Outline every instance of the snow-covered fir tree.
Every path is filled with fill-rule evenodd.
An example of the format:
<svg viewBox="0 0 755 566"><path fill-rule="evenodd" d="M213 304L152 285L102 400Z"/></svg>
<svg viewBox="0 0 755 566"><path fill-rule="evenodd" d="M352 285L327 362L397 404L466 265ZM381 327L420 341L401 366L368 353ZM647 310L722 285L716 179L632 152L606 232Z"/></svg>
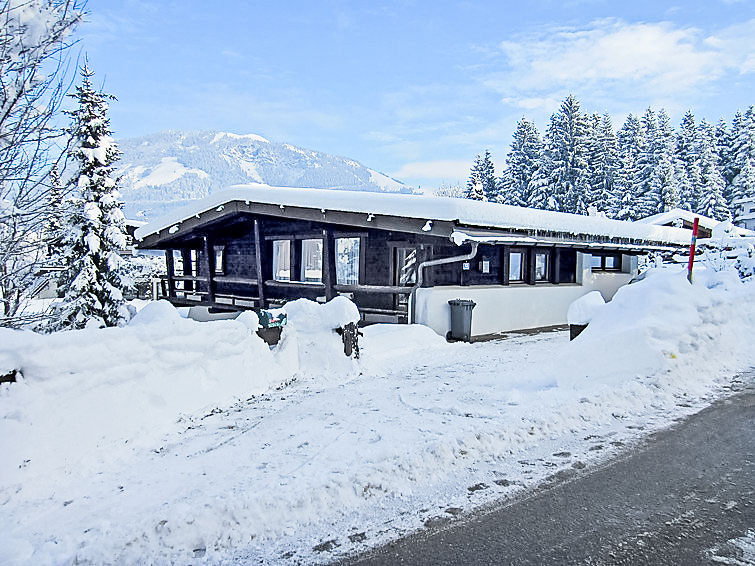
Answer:
<svg viewBox="0 0 755 566"><path fill-rule="evenodd" d="M535 124L523 117L517 125L506 161L506 167L500 180L500 202L517 206L529 206L533 187L532 183L538 168L538 164L542 150L542 143Z"/></svg>
<svg viewBox="0 0 755 566"><path fill-rule="evenodd" d="M465 197L470 199L496 201L498 200L498 185L490 152L486 150L484 154L478 155L471 170L466 192Z"/></svg>
<svg viewBox="0 0 755 566"><path fill-rule="evenodd" d="M695 123L694 115L691 110L684 115L676 137L676 158L681 162L682 167L677 169L677 180L680 184L680 208L692 211L698 211L698 200L700 196L701 175L700 166L700 140L699 131Z"/></svg>
<svg viewBox="0 0 755 566"><path fill-rule="evenodd" d="M635 220L641 217L637 207L638 199L635 190L639 167L638 162L643 143L642 136L642 126L640 120L634 115L630 113L617 134L618 152L618 168L615 181L615 197L618 202L618 210L615 217L620 220Z"/></svg>
<svg viewBox="0 0 755 566"><path fill-rule="evenodd" d="M729 159L724 165L723 174L729 188L727 192L729 206L733 213L739 207L742 199L748 199L754 196L749 188L751 185L752 167L755 162L755 111L751 105L744 114L738 111L734 118L730 136Z"/></svg>
<svg viewBox="0 0 755 566"><path fill-rule="evenodd" d="M588 145L586 117L581 113L579 102L573 95L569 95L556 113L551 116L551 121L545 136L543 157L540 164L550 192L549 209L580 214L587 214L587 206L585 201L588 185L589 171L587 161Z"/></svg>
<svg viewBox="0 0 755 566"><path fill-rule="evenodd" d="M60 263L62 250L63 228L67 220L65 214L65 188L61 179L57 164L52 165L49 175L49 187L47 197L48 202L47 207L47 221L45 229L45 235L47 242L47 250L48 261L54 264Z"/></svg>
<svg viewBox="0 0 755 566"><path fill-rule="evenodd" d="M56 313L59 328L81 328L88 325L114 326L123 320L123 293L126 283L122 270L122 260L117 252L126 246L125 221L113 171L113 163L119 158L119 150L110 136L107 101L114 98L94 89L91 80L93 73L85 63L81 71L81 84L71 96L78 102L77 109L70 112L72 123L70 130L72 141L70 155L78 164L78 170L73 177L76 193L72 201L65 237L63 241L65 269L61 277L59 286L64 298Z"/></svg>
<svg viewBox="0 0 755 566"><path fill-rule="evenodd" d="M590 124L590 134L588 144L588 166L589 172L587 200L588 207L594 207L597 211L605 213L609 217L613 218L618 210L618 202L615 196L615 189L614 185L618 166L618 146L610 115L604 113L602 117L596 114L591 117Z"/></svg>
<svg viewBox="0 0 755 566"><path fill-rule="evenodd" d="M641 125L641 136L639 153L637 159L637 167L633 181L634 185L632 191L636 198L636 218L643 218L658 213L661 208L661 200L657 185L653 182L656 170L660 160L660 147L656 115L652 109L648 108L640 121Z"/></svg>
<svg viewBox="0 0 755 566"><path fill-rule="evenodd" d="M714 128L705 121L701 121L700 128L700 184L698 204L696 211L704 215L722 221L732 219L729 207L723 195L725 187L725 181L720 168Z"/></svg>

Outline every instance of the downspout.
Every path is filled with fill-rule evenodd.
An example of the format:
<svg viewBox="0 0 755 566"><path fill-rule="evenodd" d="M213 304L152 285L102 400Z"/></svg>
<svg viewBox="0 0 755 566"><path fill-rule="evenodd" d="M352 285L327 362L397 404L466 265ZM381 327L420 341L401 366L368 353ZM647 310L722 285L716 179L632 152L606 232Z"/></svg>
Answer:
<svg viewBox="0 0 755 566"><path fill-rule="evenodd" d="M411 309L410 323L415 323L416 319L416 292L422 286L424 277L424 269L429 267L465 261L473 259L477 254L479 242L474 241L470 241L472 248L470 252L464 255L442 258L421 262L418 267L417 282L410 295Z"/></svg>

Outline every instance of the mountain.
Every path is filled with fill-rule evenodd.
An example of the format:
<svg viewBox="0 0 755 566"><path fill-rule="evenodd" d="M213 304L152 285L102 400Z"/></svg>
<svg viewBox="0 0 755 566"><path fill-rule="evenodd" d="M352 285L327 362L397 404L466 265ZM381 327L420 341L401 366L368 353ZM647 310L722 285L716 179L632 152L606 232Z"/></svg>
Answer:
<svg viewBox="0 0 755 566"><path fill-rule="evenodd" d="M117 172L121 176L120 189L125 205L126 217L136 219L153 219L188 201L202 198L213 192L234 184L254 182L277 186L324 188L378 192L412 192L413 188L350 159L321 152L301 148L285 143L276 143L254 134L241 135L224 132L189 132L169 131L141 137L119 140L118 145L122 153Z"/></svg>

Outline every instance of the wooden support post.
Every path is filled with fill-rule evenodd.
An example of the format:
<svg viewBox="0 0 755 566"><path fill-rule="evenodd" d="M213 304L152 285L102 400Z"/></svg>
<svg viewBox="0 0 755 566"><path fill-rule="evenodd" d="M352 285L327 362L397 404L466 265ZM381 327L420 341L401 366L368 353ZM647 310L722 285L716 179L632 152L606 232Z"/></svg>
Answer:
<svg viewBox="0 0 755 566"><path fill-rule="evenodd" d="M194 267L192 263L191 250L187 248L182 248L181 251L183 270L183 276L192 276ZM185 291L196 291L195 282L190 280L185 280L183 285Z"/></svg>
<svg viewBox="0 0 755 566"><path fill-rule="evenodd" d="M264 309L266 305L263 272L263 257L262 248L263 242L261 232L261 221L255 217L254 222L255 257L256 269L257 286L259 301L259 307Z"/></svg>
<svg viewBox="0 0 755 566"><path fill-rule="evenodd" d="M202 236L203 244L203 269L207 274L207 302L211 303L211 304L215 302L215 282L214 278L215 272L215 264L214 250L207 235Z"/></svg>
<svg viewBox="0 0 755 566"><path fill-rule="evenodd" d="M325 292L326 300L331 300L335 295L334 286L336 282L336 269L335 246L335 240L332 233L329 229L325 228L323 231L323 272L322 274L325 287Z"/></svg>
<svg viewBox="0 0 755 566"><path fill-rule="evenodd" d="M526 283L533 286L536 282L536 248L529 248L526 252Z"/></svg>
<svg viewBox="0 0 755 566"><path fill-rule="evenodd" d="M167 289L167 295L169 298L175 296L174 263L173 253L173 249L166 249L165 252L167 279L168 288Z"/></svg>
<svg viewBox="0 0 755 566"><path fill-rule="evenodd" d="M294 240L290 240L290 269L289 273L290 277L290 281L299 281L303 278L301 277L302 269L302 240L292 239Z"/></svg>
<svg viewBox="0 0 755 566"><path fill-rule="evenodd" d="M501 284L506 285L510 285L510 246L504 245L501 248L501 280Z"/></svg>
<svg viewBox="0 0 755 566"><path fill-rule="evenodd" d="M554 248L552 255L552 265L551 282L554 284L560 284L560 272L561 252L561 248Z"/></svg>

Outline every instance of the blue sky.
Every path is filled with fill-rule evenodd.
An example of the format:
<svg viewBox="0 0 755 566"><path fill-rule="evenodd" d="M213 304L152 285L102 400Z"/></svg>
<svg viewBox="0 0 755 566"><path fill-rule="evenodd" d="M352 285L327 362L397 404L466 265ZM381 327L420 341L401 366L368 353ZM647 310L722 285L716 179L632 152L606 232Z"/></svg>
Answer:
<svg viewBox="0 0 755 566"><path fill-rule="evenodd" d="M551 114L569 93L575 94L586 111L609 112L618 127L629 112L641 113L647 107L666 108L676 126L688 107L713 122L755 102L755 0L693 0L685 2L576 0L515 2L241 1L115 1L90 0L88 21L79 29L80 47L107 90L119 99L111 105L111 125L116 137L126 138L166 130L214 130L260 134L270 139L346 156L411 184L429 187L465 179L475 155L489 148L500 171L517 120L526 115L543 131Z"/></svg>

